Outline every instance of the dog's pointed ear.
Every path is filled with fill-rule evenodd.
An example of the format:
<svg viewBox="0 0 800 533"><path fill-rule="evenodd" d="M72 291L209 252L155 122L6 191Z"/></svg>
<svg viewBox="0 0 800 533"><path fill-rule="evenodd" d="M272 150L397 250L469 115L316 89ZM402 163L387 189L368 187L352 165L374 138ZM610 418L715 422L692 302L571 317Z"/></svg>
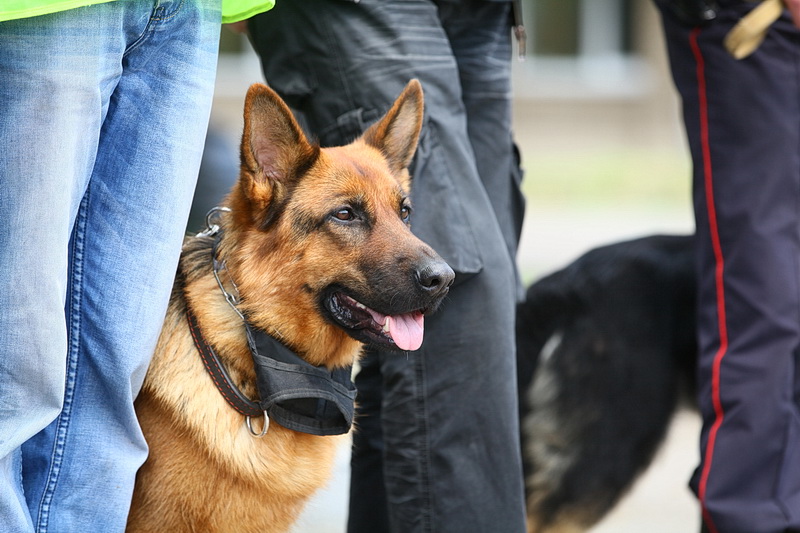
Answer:
<svg viewBox="0 0 800 533"><path fill-rule="evenodd" d="M397 173L401 173L409 166L416 150L422 126L424 105L422 87L418 80L412 79L383 118L368 128L362 137L366 143L380 150L388 160L391 169Z"/></svg>
<svg viewBox="0 0 800 533"><path fill-rule="evenodd" d="M247 93L244 108L244 125L241 149L242 177L249 175L250 180L244 180L242 186L246 195L261 208L266 208L275 201L279 201L297 178L313 165L319 154L319 147L310 143L288 107L273 90L262 84L252 84Z"/></svg>

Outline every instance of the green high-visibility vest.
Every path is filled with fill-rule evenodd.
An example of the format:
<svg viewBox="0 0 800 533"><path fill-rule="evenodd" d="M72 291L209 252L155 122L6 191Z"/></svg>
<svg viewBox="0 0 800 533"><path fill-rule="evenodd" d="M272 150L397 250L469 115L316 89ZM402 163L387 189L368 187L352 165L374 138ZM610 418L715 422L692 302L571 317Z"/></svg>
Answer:
<svg viewBox="0 0 800 533"><path fill-rule="evenodd" d="M0 21L31 17L37 16L89 5L103 3L114 0L1 0L0 5ZM275 0L222 0L222 23L228 23L240 21L270 9L274 6Z"/></svg>

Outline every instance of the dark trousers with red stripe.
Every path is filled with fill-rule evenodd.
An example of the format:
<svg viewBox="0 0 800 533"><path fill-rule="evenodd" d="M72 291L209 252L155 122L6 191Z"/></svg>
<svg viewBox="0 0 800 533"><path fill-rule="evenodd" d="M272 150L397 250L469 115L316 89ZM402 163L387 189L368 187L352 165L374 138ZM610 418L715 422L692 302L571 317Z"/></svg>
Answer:
<svg viewBox="0 0 800 533"><path fill-rule="evenodd" d="M751 57L736 61L724 50L723 37L755 3L723 0L716 20L696 28L675 19L667 7L663 9L663 20L674 81L682 97L685 125L694 165L694 202L698 240L697 273L698 279L699 401L704 423L701 438L701 462L690 483L700 499L706 530L713 532L771 533L800 530L800 373L797 366L800 343L800 34L786 15L771 28L764 43Z"/></svg>

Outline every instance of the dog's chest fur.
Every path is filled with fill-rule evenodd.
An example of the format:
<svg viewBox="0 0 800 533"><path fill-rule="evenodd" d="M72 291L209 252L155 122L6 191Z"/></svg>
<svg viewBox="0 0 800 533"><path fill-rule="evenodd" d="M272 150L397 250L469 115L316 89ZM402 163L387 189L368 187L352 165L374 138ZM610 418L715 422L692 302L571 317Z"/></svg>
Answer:
<svg viewBox="0 0 800 533"><path fill-rule="evenodd" d="M343 442L341 437L322 437L291 431L273 423L264 438L254 438L245 426L243 417L230 407L212 381L194 347L194 342L185 324L185 303L177 293L172 300L151 366L148 379L136 405L150 449L150 457L139 473L140 477L153 477L146 482L166 487L183 486L192 492L192 498L161 493L158 498L176 497L184 501L182 515L200 532L205 529L199 525L212 521L205 530L269 533L284 531L293 523L308 498L328 480L337 448ZM204 313L201 326L214 346L225 346L218 355L225 360L232 378L250 398L257 398L254 385L255 378L241 322L224 301L217 298L213 304L214 311ZM131 517L142 527L128 531L185 531L184 524L148 523L148 517ZM219 294L215 279L209 275L193 284L197 295ZM196 476L189 476L180 468L171 469L164 462L173 460L196 465ZM155 502L135 502L132 512L149 507ZM218 524L216 516L236 517L230 524ZM235 502L236 509L230 509L231 501ZM165 409L164 404L179 408ZM254 422L260 428L261 419Z"/></svg>

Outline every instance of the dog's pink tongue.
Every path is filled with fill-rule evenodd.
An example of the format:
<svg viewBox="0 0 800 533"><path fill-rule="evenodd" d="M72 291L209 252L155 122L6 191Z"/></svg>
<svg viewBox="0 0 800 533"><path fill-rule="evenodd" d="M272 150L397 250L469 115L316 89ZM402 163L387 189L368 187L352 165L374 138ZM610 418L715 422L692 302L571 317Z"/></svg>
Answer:
<svg viewBox="0 0 800 533"><path fill-rule="evenodd" d="M424 326L424 315L420 312L414 312L395 316L388 316L389 326L389 333L395 343L400 349L410 351L417 350L422 345Z"/></svg>

